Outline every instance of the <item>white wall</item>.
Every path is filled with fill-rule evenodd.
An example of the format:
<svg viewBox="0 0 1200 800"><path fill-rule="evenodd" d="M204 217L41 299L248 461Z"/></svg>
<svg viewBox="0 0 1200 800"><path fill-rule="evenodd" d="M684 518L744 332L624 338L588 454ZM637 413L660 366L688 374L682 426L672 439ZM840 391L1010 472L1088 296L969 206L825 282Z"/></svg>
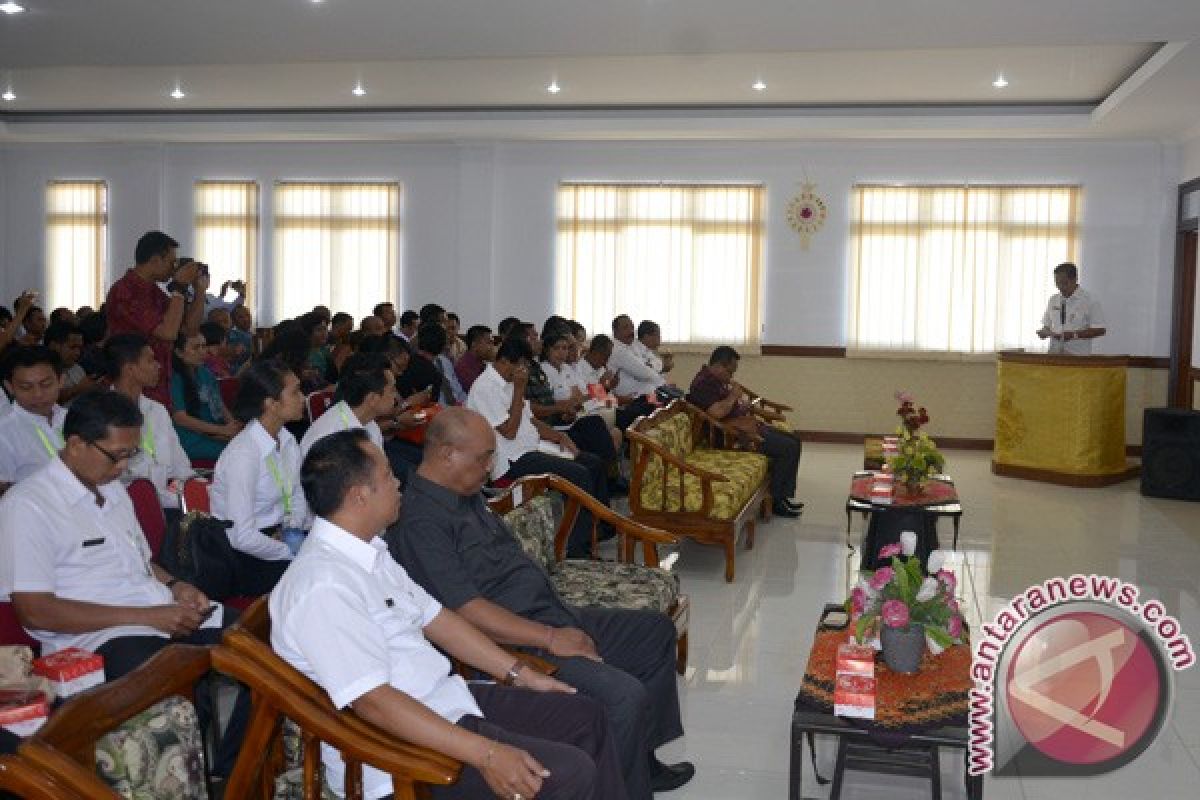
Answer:
<svg viewBox="0 0 1200 800"><path fill-rule="evenodd" d="M402 302L409 307L434 298L459 311L465 323L513 314L539 320L553 310L554 186L563 179L617 179L762 181L768 188L765 341L778 344L837 345L844 343L849 187L859 181L1073 182L1084 185L1081 268L1084 284L1103 300L1111 334L1101 341L1103 351L1166 356L1169 330L1174 192L1180 168L1178 150L1150 142L885 142L845 141L822 143L499 143L495 144L329 143L113 145L8 145L0 149L0 257L5 265L0 281L0 303L30 285L41 287L44 183L51 178L96 177L110 181L110 280L128 266L137 235L158 225L191 246L191 184L197 178L253 178L261 181L266 201L273 180L394 178L404 183L404 272ZM782 211L806 175L816 183L830 210L828 221L805 252L787 225ZM265 264L271 238L269 202L265 202L262 237ZM259 297L270 300L264 277Z"/></svg>
<svg viewBox="0 0 1200 800"><path fill-rule="evenodd" d="M1200 135L1199 135L1184 142L1181 148L1181 171L1179 175L1180 183L1186 182L1200 177Z"/></svg>

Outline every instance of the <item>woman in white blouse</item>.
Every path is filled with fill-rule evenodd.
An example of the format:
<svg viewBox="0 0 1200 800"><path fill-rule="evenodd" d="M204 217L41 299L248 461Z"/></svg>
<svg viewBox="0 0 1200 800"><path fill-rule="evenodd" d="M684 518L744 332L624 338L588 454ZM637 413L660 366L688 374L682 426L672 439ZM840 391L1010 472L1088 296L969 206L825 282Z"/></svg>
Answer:
<svg viewBox="0 0 1200 800"><path fill-rule="evenodd" d="M298 377L278 360L252 362L240 375L240 385L231 413L246 426L226 447L217 461L211 493L212 514L230 524L227 534L239 560L234 567L235 593L254 596L270 592L294 555L279 537L285 529L309 529L311 518L300 483L301 458L297 442L284 424L301 419L305 410Z"/></svg>
<svg viewBox="0 0 1200 800"><path fill-rule="evenodd" d="M623 438L621 432L615 428L614 415L597 414L601 409L597 403L589 400L587 379L577 367L579 360L578 342L568 329L553 328L543 333L541 367L553 392L554 400L560 402L570 399L574 401L575 411L552 423L555 427L568 433L580 448L591 451L603 458L615 458L620 452ZM613 444L612 452L605 447L596 447L589 436L581 434L576 425L597 425L590 419L594 415L603 420Z"/></svg>

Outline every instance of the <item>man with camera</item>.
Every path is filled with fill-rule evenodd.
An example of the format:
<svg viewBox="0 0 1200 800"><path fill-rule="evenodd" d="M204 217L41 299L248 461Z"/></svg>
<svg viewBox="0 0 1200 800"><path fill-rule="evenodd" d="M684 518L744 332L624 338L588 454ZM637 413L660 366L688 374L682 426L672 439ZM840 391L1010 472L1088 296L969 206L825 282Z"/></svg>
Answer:
<svg viewBox="0 0 1200 800"><path fill-rule="evenodd" d="M206 266L189 259L182 263L178 258L178 242L161 231L150 231L140 238L135 249L135 265L110 288L106 300L109 336L121 333L138 333L148 338L161 368L158 384L144 393L170 409L171 351L176 338L181 330L194 335L203 320L205 309L205 296L210 280ZM165 290L159 285L166 282Z"/></svg>

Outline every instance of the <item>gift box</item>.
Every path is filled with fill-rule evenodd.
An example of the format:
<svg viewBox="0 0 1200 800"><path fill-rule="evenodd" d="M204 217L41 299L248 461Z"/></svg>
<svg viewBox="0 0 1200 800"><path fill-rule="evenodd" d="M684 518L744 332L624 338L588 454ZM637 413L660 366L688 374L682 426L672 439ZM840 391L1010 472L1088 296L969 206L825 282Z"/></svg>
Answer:
<svg viewBox="0 0 1200 800"><path fill-rule="evenodd" d="M835 671L841 673L874 676L875 651L870 647L853 643L839 645L837 653Z"/></svg>
<svg viewBox="0 0 1200 800"><path fill-rule="evenodd" d="M603 403L608 396L608 394L603 385L599 383L589 383L587 386L588 396L593 400Z"/></svg>
<svg viewBox="0 0 1200 800"><path fill-rule="evenodd" d="M32 735L45 723L49 714L49 704L46 696L42 691L0 689L0 726L18 736L25 737Z"/></svg>
<svg viewBox="0 0 1200 800"><path fill-rule="evenodd" d="M32 670L33 674L40 675L50 680L59 697L68 697L105 682L103 658L93 653L76 648L68 648L34 660Z"/></svg>
<svg viewBox="0 0 1200 800"><path fill-rule="evenodd" d="M834 714L838 716L865 719L875 719L876 678L872 675L864 675L840 673L835 678L834 699Z"/></svg>

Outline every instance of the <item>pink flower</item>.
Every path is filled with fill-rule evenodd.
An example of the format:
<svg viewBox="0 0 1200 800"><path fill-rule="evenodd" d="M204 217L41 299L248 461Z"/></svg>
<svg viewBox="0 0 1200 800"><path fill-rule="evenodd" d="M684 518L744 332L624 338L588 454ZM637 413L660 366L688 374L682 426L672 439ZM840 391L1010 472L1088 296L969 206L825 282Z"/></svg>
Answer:
<svg viewBox="0 0 1200 800"><path fill-rule="evenodd" d="M949 594L953 594L957 584L955 574L947 570L944 569L937 572L936 576L945 586Z"/></svg>
<svg viewBox="0 0 1200 800"><path fill-rule="evenodd" d="M894 571L892 567L886 566L877 570L871 578L869 584L872 589L877 591L881 590L891 581L894 576Z"/></svg>
<svg viewBox="0 0 1200 800"><path fill-rule="evenodd" d="M897 390L894 395L896 401L901 404L909 403L910 404L915 402L914 397L911 393L903 390Z"/></svg>
<svg viewBox="0 0 1200 800"><path fill-rule="evenodd" d="M852 610L855 615L859 615L865 610L867 602L867 595L866 591L859 587L855 587L850 593L850 597L852 606Z"/></svg>
<svg viewBox="0 0 1200 800"><path fill-rule="evenodd" d="M910 617L908 608L903 601L896 599L885 601L882 607L881 614L885 624L892 628L902 628L907 627Z"/></svg>
<svg viewBox="0 0 1200 800"><path fill-rule="evenodd" d="M890 558L901 554L902 550L899 543L894 543L885 546L880 550L879 555L880 558Z"/></svg>
<svg viewBox="0 0 1200 800"><path fill-rule="evenodd" d="M952 638L957 639L961 636L963 629L963 622L962 617L956 614L949 619L947 631Z"/></svg>
<svg viewBox="0 0 1200 800"><path fill-rule="evenodd" d="M954 613L957 614L959 611L960 606L958 601L953 597L949 597L946 602L947 607Z"/></svg>

